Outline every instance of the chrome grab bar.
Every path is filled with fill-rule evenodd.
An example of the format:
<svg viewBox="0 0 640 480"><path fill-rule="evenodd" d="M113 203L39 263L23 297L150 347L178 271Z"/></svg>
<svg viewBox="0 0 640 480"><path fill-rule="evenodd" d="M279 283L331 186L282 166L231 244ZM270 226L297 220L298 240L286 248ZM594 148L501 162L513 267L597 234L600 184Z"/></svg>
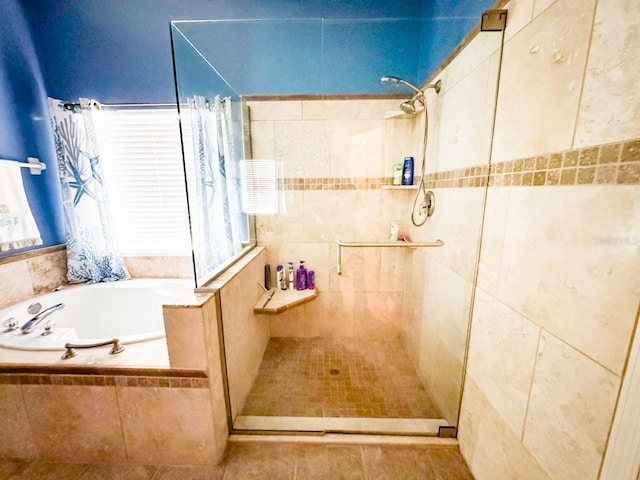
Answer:
<svg viewBox="0 0 640 480"><path fill-rule="evenodd" d="M60 358L64 360L72 358L78 355L77 349L92 348L104 346L112 344L112 348L109 352L110 355L119 354L126 349L120 344L120 340L118 338L114 338L111 340L89 344L79 344L65 343L65 352Z"/></svg>
<svg viewBox="0 0 640 480"><path fill-rule="evenodd" d="M438 238L435 242L417 242L395 241L371 242L346 242L339 240L337 242L337 274L342 275L341 266L341 258L342 260L341 248L362 247L400 247L409 248L432 247L440 247L444 246L444 242Z"/></svg>

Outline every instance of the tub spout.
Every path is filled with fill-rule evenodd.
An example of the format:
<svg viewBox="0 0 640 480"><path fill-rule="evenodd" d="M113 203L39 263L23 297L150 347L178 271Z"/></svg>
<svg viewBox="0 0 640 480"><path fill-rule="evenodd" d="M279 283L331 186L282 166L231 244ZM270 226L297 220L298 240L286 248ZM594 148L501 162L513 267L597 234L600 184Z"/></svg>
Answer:
<svg viewBox="0 0 640 480"><path fill-rule="evenodd" d="M20 329L22 334L26 334L31 333L34 328L39 324L47 317L56 311L61 309L65 307L65 303L59 303L41 311L24 324Z"/></svg>

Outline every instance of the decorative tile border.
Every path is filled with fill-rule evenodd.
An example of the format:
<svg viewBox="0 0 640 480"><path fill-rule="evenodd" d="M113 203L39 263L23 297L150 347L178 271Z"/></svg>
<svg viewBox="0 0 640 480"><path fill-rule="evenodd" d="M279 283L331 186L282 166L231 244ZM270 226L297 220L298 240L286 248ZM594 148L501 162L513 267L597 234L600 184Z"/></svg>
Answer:
<svg viewBox="0 0 640 480"><path fill-rule="evenodd" d="M581 185L640 185L640 138L630 141L593 146L544 155L507 161L490 165L482 165L427 174L425 182L427 188L448 188L485 187L487 183L491 186L558 186ZM358 178L342 177L338 178L287 178L278 180L278 188L288 190L364 190L379 189L384 186L393 184L391 177L380 177ZM415 176L414 184L419 183L421 177Z"/></svg>
<svg viewBox="0 0 640 480"><path fill-rule="evenodd" d="M546 155L503 162L493 165L489 179L489 186L559 186L582 185L640 185L640 138L629 142L615 143L577 149Z"/></svg>
<svg viewBox="0 0 640 480"><path fill-rule="evenodd" d="M113 368L101 369L97 368L95 373L90 373L86 368L70 367L66 370L62 367L30 367L17 365L10 368L2 368L0 375L0 385L51 385L144 387L185 388L209 388L209 383L205 371L193 370L171 370L139 369L131 370Z"/></svg>

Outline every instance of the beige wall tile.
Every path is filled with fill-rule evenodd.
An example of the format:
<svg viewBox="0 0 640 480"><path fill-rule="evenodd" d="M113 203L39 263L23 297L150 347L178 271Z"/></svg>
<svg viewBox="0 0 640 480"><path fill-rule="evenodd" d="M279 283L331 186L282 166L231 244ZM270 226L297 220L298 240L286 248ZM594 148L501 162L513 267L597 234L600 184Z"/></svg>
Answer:
<svg viewBox="0 0 640 480"><path fill-rule="evenodd" d="M435 259L471 282L474 275L480 231L480 224L483 205L484 189L480 188L450 188L433 189L436 197L436 208L433 216L422 227L411 230L411 238L415 241L433 242L437 239L442 239L446 244L442 247L428 249Z"/></svg>
<svg viewBox="0 0 640 480"><path fill-rule="evenodd" d="M452 270L448 265L440 263L432 257L425 266L429 273L427 282L420 282L424 290L424 303L422 321L422 330L429 326L452 354L462 361L465 349L472 289L472 282L462 277ZM427 334L423 333L423 340Z"/></svg>
<svg viewBox="0 0 640 480"><path fill-rule="evenodd" d="M214 435L209 389L185 388L163 388L117 387L118 401L122 417L122 428L130 461L151 464L184 464L203 465L215 463L218 456Z"/></svg>
<svg viewBox="0 0 640 480"><path fill-rule="evenodd" d="M384 150L383 161L380 169L376 176L393 178L393 168L395 163L403 163L405 157L413 156L415 160L415 175L419 174L421 162L421 155L420 148L423 142L413 143L413 127L414 119L395 119L391 120L386 120L383 125L384 131Z"/></svg>
<svg viewBox="0 0 640 480"><path fill-rule="evenodd" d="M252 159L275 159L274 140L274 122L270 120L264 121L251 120L251 137Z"/></svg>
<svg viewBox="0 0 640 480"><path fill-rule="evenodd" d="M383 217L384 204L387 199L387 191L378 190L356 190L356 202L352 214L352 218L355 225L354 239L360 239L364 241L385 240L389 237L390 229L389 224L384 224L382 219ZM348 241L353 239L342 239Z"/></svg>
<svg viewBox="0 0 640 480"><path fill-rule="evenodd" d="M2 293L0 300L0 306L4 308L34 296L33 288L29 268L27 261L14 261L0 266L0 290Z"/></svg>
<svg viewBox="0 0 640 480"><path fill-rule="evenodd" d="M390 292L369 292L356 295L355 303L355 337L362 339L381 339L399 337L400 333L400 317L402 310L402 294Z"/></svg>
<svg viewBox="0 0 640 480"><path fill-rule="evenodd" d="M302 102L293 100L284 100L282 101L249 101L248 104L252 121L269 120L302 120Z"/></svg>
<svg viewBox="0 0 640 480"><path fill-rule="evenodd" d="M524 444L552 478L573 479L596 479L602 458L620 384L620 378L553 336L543 333L540 345L523 439Z"/></svg>
<svg viewBox="0 0 640 480"><path fill-rule="evenodd" d="M306 303L302 311L298 310L297 313L301 314L304 318L297 317L296 321L306 321L309 326L308 330L310 336L334 338L339 337L346 337L351 338L355 336L356 326L356 304L361 295L353 292L321 292L316 300Z"/></svg>
<svg viewBox="0 0 640 480"><path fill-rule="evenodd" d="M490 294L496 296L497 292L504 245L504 238L508 215L509 203L510 196L512 189L508 188L493 187L487 190L487 197L485 211L485 218L483 227L478 278L478 286Z"/></svg>
<svg viewBox="0 0 640 480"><path fill-rule="evenodd" d="M126 256L125 261L126 265L132 278L193 278L193 265L191 256Z"/></svg>
<svg viewBox="0 0 640 480"><path fill-rule="evenodd" d="M533 16L536 17L540 14L547 8L555 2L557 0L534 0L534 3Z"/></svg>
<svg viewBox="0 0 640 480"><path fill-rule="evenodd" d="M438 149L430 150L430 157L437 167L428 171L442 171L488 163L494 110L499 59L499 54L495 53L467 74L457 84L438 96L437 101L441 104L436 117L431 117L438 139L436 143ZM429 142L435 137L431 136Z"/></svg>
<svg viewBox="0 0 640 480"><path fill-rule="evenodd" d="M37 457L36 445L30 428L26 411L19 385L0 385L0 415L3 427L0 431L0 458L33 458Z"/></svg>
<svg viewBox="0 0 640 480"><path fill-rule="evenodd" d="M31 257L27 261L34 293L36 295L53 291L56 288L67 283L66 275L67 271L66 254L66 250L62 250L43 255Z"/></svg>
<svg viewBox="0 0 640 480"><path fill-rule="evenodd" d="M476 480L546 480L550 478L523 445L495 410L472 379L467 377L464 390L458 436L461 452Z"/></svg>
<svg viewBox="0 0 640 480"><path fill-rule="evenodd" d="M638 187L620 187L594 186L589 188L515 188L511 193L498 292L500 300L614 371L621 373L635 317L640 286L640 261L636 244L598 244L598 238L639 236L634 228L640 215L640 198Z"/></svg>
<svg viewBox="0 0 640 480"><path fill-rule="evenodd" d="M274 151L276 160L282 162L284 178L298 177L313 178L328 177L330 173L329 146L328 142L329 128L325 121L276 121L274 125Z"/></svg>
<svg viewBox="0 0 640 480"><path fill-rule="evenodd" d="M353 211L356 204L356 191L348 191L313 190L304 192L304 211L303 215L305 242L328 242L333 243L340 239L349 241L355 238L356 227L353 216Z"/></svg>
<svg viewBox="0 0 640 480"><path fill-rule="evenodd" d="M557 0L505 44L492 161L497 162L563 150L571 147L573 134L595 5L595 0Z"/></svg>
<svg viewBox="0 0 640 480"><path fill-rule="evenodd" d="M432 325L427 324L422 330L423 338L420 354L420 364L418 370L422 380L432 401L439 412L439 418L444 418L452 425L456 425L462 384L463 365L461 356L452 353L439 336L437 331L432 329Z"/></svg>
<svg viewBox="0 0 640 480"><path fill-rule="evenodd" d="M68 462L122 462L126 460L125 446L120 423L120 416L114 387L83 386L21 385L28 419L36 446L39 458Z"/></svg>
<svg viewBox="0 0 640 480"><path fill-rule="evenodd" d="M410 254L406 248L384 248L381 250L380 263L380 285L379 290L382 292L393 292L402 293L404 288L404 279L407 273L406 268L407 259Z"/></svg>
<svg viewBox="0 0 640 480"><path fill-rule="evenodd" d="M303 120L354 120L358 118L358 100L309 100L302 102L302 110Z"/></svg>
<svg viewBox="0 0 640 480"><path fill-rule="evenodd" d="M337 275L337 269L332 269L329 278L330 291L351 292L376 292L380 291L380 264L381 248L374 247L370 248L348 247L342 247L342 271L341 275ZM337 258L337 245L331 245L331 259Z"/></svg>
<svg viewBox="0 0 640 480"><path fill-rule="evenodd" d="M640 22L640 3L633 0L598 0L596 15L578 121L574 146L585 146L628 139L638 137L640 130L640 62L636 53L640 47L640 33L636 27Z"/></svg>
<svg viewBox="0 0 640 480"><path fill-rule="evenodd" d="M541 329L536 325L487 294L480 289L476 289L471 337L470 342L467 373L479 388L516 437L522 435Z"/></svg>
<svg viewBox="0 0 640 480"><path fill-rule="evenodd" d="M263 275L266 256L263 251L220 290L229 386L232 413L234 417L240 413L257 372L269 338L269 323L260 316L253 314L253 306L264 291L256 284L263 279Z"/></svg>
<svg viewBox="0 0 640 480"><path fill-rule="evenodd" d="M516 34L531 21L533 13L534 0L511 0L503 7L508 10L508 16L505 34L505 42Z"/></svg>
<svg viewBox="0 0 640 480"><path fill-rule="evenodd" d="M286 270L288 261L293 261L296 272L300 266L299 260L305 260L305 269L315 271L315 284L320 291L327 291L329 288L329 272L331 264L329 261L336 257L330 258L329 252L330 248L328 243L291 243L286 241L280 244L279 255L277 263L283 265ZM272 265L272 270L275 270L276 265Z"/></svg>
<svg viewBox="0 0 640 480"><path fill-rule="evenodd" d="M278 244L283 241L295 242L298 241L306 241L309 239L304 234L304 192L299 190L287 190L280 193L279 200L279 213L276 215L260 215L256 216L256 231L259 244Z"/></svg>
<svg viewBox="0 0 640 480"><path fill-rule="evenodd" d="M378 120L384 117L385 114L391 111L397 111L402 100L394 99L372 99L368 100L357 100L358 112L358 119L365 120Z"/></svg>
<svg viewBox="0 0 640 480"><path fill-rule="evenodd" d="M204 320L201 308L180 308L163 306L163 313L168 352L171 368L188 368L207 369L208 363L205 340Z"/></svg>

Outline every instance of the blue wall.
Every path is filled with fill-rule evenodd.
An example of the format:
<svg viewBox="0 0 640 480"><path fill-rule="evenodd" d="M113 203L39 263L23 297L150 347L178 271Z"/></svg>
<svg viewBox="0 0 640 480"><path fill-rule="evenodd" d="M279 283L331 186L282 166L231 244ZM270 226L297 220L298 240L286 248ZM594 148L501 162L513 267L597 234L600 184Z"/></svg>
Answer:
<svg viewBox="0 0 640 480"><path fill-rule="evenodd" d="M49 94L61 98L94 97L106 103L147 102L175 102L169 35L169 21L184 19L305 18L362 18L419 17L422 6L422 0L406 0L398 2L383 0L304 0L219 0L214 2L205 0L24 0L42 49L45 75ZM218 47L225 48L230 43L228 39ZM308 61L311 65L316 60L309 55Z"/></svg>
<svg viewBox="0 0 640 480"><path fill-rule="evenodd" d="M270 45L291 45L297 56L283 71L269 70L269 54L248 50L264 73L245 93L311 93L364 93L384 91L378 82L381 75L395 75L419 84L441 63L479 20L481 12L493 4L493 0L408 0L393 2L384 0L0 0L0 134L0 158L21 159L35 155L50 166L41 178L24 172L27 193L46 246L64 243L62 211L55 167L55 153L49 125L46 95L72 100L82 96L96 98L105 103L175 102L169 31L169 21L184 19L279 19L324 18L324 60L318 63L316 36L302 43L296 35L274 39ZM215 57L219 51L234 47L238 40L224 36L209 46L208 54ZM282 78L292 78L295 71L311 72L298 91ZM246 76L246 63L233 59L229 75ZM374 19L404 18L409 20L383 26ZM354 19L370 19L363 22L349 23ZM202 72L202 78L210 76L208 72Z"/></svg>
<svg viewBox="0 0 640 480"><path fill-rule="evenodd" d="M1 0L0 5L0 45L0 158L25 161L28 156L36 157L47 164L47 169L39 176L32 175L25 168L22 172L26 193L45 246L65 243L64 228L61 221L62 212L57 175L57 166L52 135L50 130L45 88L36 51L29 26L19 1L15 0ZM0 256L14 255L19 250L0 253Z"/></svg>

